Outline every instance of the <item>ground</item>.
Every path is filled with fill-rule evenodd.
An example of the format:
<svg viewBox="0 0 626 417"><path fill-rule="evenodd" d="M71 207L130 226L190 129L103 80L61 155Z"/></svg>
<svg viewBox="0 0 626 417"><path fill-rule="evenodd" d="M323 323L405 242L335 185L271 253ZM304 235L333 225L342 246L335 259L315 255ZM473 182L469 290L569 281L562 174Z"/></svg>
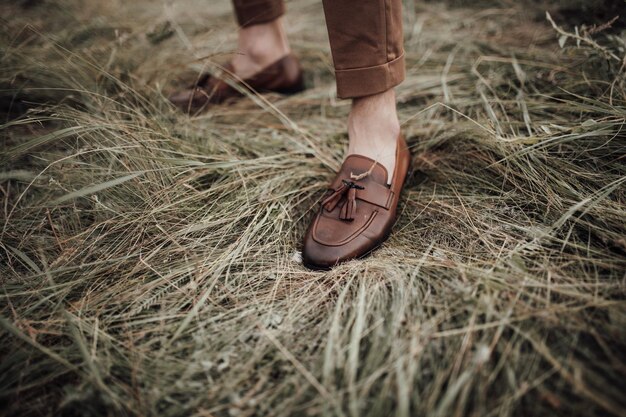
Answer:
<svg viewBox="0 0 626 417"><path fill-rule="evenodd" d="M402 194L399 219L388 242L366 259L347 263L326 272L313 272L301 266L301 238L346 150L346 118L350 102L337 100L321 2L309 0L288 1L287 29L293 49L303 60L308 90L294 96L255 96L190 118L176 111L165 99L168 92L227 61L237 38L228 0L130 1L26 0L0 4L0 112L2 116L0 166L0 416L115 416L586 416L625 415L626 345L626 191L625 15L611 22L617 2L515 1L405 1L406 81L397 88L399 115L417 168Z"/></svg>

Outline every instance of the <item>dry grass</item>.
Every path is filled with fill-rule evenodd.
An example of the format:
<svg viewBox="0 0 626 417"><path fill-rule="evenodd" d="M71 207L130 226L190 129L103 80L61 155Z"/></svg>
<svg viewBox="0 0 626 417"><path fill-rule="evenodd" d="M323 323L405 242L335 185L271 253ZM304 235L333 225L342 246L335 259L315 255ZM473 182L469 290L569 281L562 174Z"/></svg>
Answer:
<svg viewBox="0 0 626 417"><path fill-rule="evenodd" d="M626 166L624 34L614 28L594 33L577 28L582 39L562 39L562 48L540 2L499 2L487 7L451 7L438 2L420 4L406 16L407 81L397 88L401 120L419 170L403 194L400 219L389 241L367 260L350 262L325 273L307 271L298 260L302 235L346 147L345 119L350 103L337 102L320 3L314 0L291 1L288 33L307 70L308 91L292 97L257 97L189 119L168 106L163 92L213 63L224 62L235 41L229 1L178 0L169 6L145 0L122 2L62 0L1 4L0 107L3 113L0 185L0 299L0 415L286 416L291 415L382 416L598 416L625 415L626 341ZM559 19L559 4L550 8L559 29L575 34L572 24Z"/></svg>

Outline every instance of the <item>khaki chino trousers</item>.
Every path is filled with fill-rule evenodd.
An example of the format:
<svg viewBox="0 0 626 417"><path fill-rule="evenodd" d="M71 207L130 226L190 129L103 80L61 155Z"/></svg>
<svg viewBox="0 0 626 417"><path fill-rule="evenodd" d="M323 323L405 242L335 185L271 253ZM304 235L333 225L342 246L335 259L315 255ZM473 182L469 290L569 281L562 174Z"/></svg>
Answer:
<svg viewBox="0 0 626 417"><path fill-rule="evenodd" d="M323 0L323 5L335 71L338 98L355 98L383 92L399 84L404 80L405 70L402 23L402 0ZM240 26L245 27L274 20L284 14L285 10L283 0L233 0L237 21Z"/></svg>

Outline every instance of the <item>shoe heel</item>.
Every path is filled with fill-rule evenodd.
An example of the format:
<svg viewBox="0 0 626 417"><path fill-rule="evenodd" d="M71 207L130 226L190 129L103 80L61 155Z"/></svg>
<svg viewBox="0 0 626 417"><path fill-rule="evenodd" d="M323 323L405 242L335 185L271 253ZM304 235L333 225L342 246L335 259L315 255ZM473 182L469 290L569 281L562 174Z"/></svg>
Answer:
<svg viewBox="0 0 626 417"><path fill-rule="evenodd" d="M284 95L291 95L299 93L305 90L306 88L303 78L304 77L300 77L293 85L286 87L278 89L275 91L277 92Z"/></svg>

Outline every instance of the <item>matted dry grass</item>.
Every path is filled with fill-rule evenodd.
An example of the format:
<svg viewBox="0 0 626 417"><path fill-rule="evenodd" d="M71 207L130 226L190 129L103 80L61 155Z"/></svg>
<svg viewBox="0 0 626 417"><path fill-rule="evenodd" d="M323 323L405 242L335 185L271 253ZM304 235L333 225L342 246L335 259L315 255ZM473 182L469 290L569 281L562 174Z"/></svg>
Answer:
<svg viewBox="0 0 626 417"><path fill-rule="evenodd" d="M562 38L547 20L543 2L495 2L488 6L459 7L436 2L406 7L407 80L397 89L400 115L418 170L403 193L400 218L390 239L368 259L346 263L328 272L310 272L300 264L301 238L346 147L345 120L350 103L337 100L320 2L303 0L289 2L288 30L293 46L304 62L309 90L293 97L256 97L191 118L174 111L163 98L168 89L226 59L235 39L229 1L178 0L170 5L146 1L41 1L1 5L0 105L3 111L0 231L0 402L2 415L288 416L293 415L382 416L582 416L625 415L626 341L626 210L624 32L614 28L595 33L578 26L580 39ZM561 4L548 5L559 30L576 33ZM587 14L588 25L601 23Z"/></svg>

